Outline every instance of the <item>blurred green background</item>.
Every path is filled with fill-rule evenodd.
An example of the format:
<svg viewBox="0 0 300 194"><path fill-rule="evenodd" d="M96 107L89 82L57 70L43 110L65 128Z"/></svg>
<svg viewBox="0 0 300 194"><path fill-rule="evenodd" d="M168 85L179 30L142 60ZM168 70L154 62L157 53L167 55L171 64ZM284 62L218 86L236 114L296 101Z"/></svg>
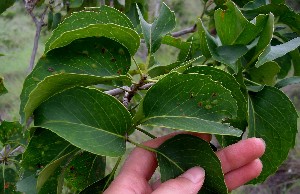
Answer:
<svg viewBox="0 0 300 194"><path fill-rule="evenodd" d="M0 97L0 119L5 120L19 120L19 114L18 114L20 102L19 98L22 88L23 81L28 73L29 62L33 45L33 41L35 32L35 27L30 17L26 12L21 1L18 1L14 6L10 8L0 16L0 53L5 55L0 58L0 76L4 78L4 83L9 93ZM300 193L300 136L298 133L297 144L294 150L292 150L286 162L275 175L271 177L263 184L255 186L245 186L233 192L235 194L247 193L254 194L259 193L263 194L266 193L279 194L284 193L289 194ZM193 25L197 17L201 16L202 6L202 1L198 0L182 1L184 0L166 0L165 2L175 11L177 18L177 25L176 30L182 29ZM174 59L177 57L171 57L179 51L173 48L162 46L156 57L161 64L170 63L170 59ZM300 112L300 89L299 85L295 85L284 88L284 92L289 96ZM42 55L44 48L44 44L51 33L46 28L42 30L39 46L37 59ZM149 2L149 19L153 18L157 11L156 6L161 0L153 0ZM300 0L287 0L287 3L294 9L299 12L300 10ZM161 135L163 132L156 131L157 135ZM298 128L300 128L300 119L298 123Z"/></svg>

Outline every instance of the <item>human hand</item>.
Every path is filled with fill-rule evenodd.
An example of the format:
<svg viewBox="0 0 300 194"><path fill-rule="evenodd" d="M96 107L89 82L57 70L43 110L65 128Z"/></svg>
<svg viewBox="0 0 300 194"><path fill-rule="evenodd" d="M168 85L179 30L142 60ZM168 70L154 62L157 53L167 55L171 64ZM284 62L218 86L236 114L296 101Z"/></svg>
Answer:
<svg viewBox="0 0 300 194"><path fill-rule="evenodd" d="M204 170L200 167L195 167L190 169L178 177L162 183L158 181L152 185L148 183L154 172L157 167L157 162L155 154L141 148L135 148L131 153L122 168L119 174L104 193L105 194L146 194L150 193L155 194L197 194L203 184L205 176ZM261 173L262 167L262 163L258 158L262 156L265 150L265 145L264 141L258 138L251 138L241 141L216 152L216 154L220 160L225 179L225 183L230 191L240 186L257 177ZM161 137L145 142L144 145L154 148L158 147L166 140L178 134L177 132L166 136ZM210 141L211 135L193 133L193 135L197 136L207 141Z"/></svg>

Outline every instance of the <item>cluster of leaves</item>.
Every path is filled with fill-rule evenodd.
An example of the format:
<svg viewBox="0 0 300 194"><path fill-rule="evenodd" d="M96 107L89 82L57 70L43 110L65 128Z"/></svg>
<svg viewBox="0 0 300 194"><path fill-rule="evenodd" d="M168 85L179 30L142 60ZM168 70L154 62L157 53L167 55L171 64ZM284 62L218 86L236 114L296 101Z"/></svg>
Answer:
<svg viewBox="0 0 300 194"><path fill-rule="evenodd" d="M147 4L142 0L125 0L125 6L114 0L115 9L104 5L97 8L88 8L78 12L84 5L85 1L70 1L68 8L70 12L55 29L45 46L45 51L34 69L24 82L20 108L21 122L24 126L30 118L34 118L34 125L30 130L30 140L22 157L22 176L17 185L17 191L28 193L61 193L64 187L71 188L73 192L86 193L94 193L105 190L114 177L116 169L126 149L126 141L140 147L140 144L132 141L130 136L136 129L143 130L143 126L162 127L185 131L215 134L221 146L227 146L240 140L245 132L251 137L261 137L266 141L267 148L262 160L264 168L261 175L251 183L259 183L275 172L286 158L290 149L294 147L297 130L297 114L293 105L288 98L280 89L288 84L300 83L299 57L300 35L300 16L291 10L280 0L270 2L261 0L245 1L215 0L213 6L206 0L205 15L197 21L197 30L187 40L173 37L171 33L176 24L175 15L165 3L161 5L160 13L153 23L147 23ZM159 148L150 150L156 152L161 174L162 181L174 178L193 166L202 166L207 174L203 188L200 193L228 193L219 161L209 144L203 140L189 135L178 135L163 143ZM180 50L175 63L161 65L154 57L162 44L174 47ZM147 60L141 65L135 64L134 56L142 43L148 48ZM112 171L106 174L106 157L118 157L119 159ZM293 65L294 77L285 78ZM153 87L143 91L149 83ZM0 84L0 94L5 91ZM115 94L111 88L121 91ZM128 71L135 67L137 71Z"/></svg>

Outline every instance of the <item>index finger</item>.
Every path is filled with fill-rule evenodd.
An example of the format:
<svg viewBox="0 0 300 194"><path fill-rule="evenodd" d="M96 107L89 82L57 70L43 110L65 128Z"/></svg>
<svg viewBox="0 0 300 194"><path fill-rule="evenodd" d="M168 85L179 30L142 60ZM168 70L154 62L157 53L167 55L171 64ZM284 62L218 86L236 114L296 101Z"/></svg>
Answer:
<svg viewBox="0 0 300 194"><path fill-rule="evenodd" d="M125 162L123 166L119 175L120 176L128 174L135 174L135 176L146 179L148 181L149 181L157 167L157 162L155 153L146 150L141 148L135 148L131 153L128 158ZM179 134L183 134L183 132L176 132L168 135L157 138L143 143L143 145L153 148L157 148L158 147L164 142L172 137ZM194 133L187 133L198 137L199 137L207 141L211 141L211 135L206 134Z"/></svg>

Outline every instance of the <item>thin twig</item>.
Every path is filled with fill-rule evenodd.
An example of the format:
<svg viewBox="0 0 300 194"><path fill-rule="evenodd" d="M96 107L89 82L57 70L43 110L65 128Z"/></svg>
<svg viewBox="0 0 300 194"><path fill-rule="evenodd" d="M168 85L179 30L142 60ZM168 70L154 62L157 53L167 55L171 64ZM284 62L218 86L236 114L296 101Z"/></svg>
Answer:
<svg viewBox="0 0 300 194"><path fill-rule="evenodd" d="M130 87L126 86L125 86L121 88L118 88L106 91L104 93L114 96L115 96L125 93L123 92L128 92L130 91ZM146 90L148 89L156 83L148 83L146 84L145 84L138 88L138 90Z"/></svg>
<svg viewBox="0 0 300 194"><path fill-rule="evenodd" d="M25 7L27 11L31 17L33 21L34 22L36 27L36 31L34 41L34 45L32 50L31 59L30 57L29 72L31 72L33 70L36 56L38 47L38 43L40 36L41 31L43 26L45 25L44 20L44 18L47 12L48 8L48 6L46 6L39 19L34 15L33 11L34 5L33 7L31 6L28 7L25 1Z"/></svg>
<svg viewBox="0 0 300 194"><path fill-rule="evenodd" d="M153 86L155 83L149 83L145 84L140 87L139 86L139 90L146 90Z"/></svg>
<svg viewBox="0 0 300 194"><path fill-rule="evenodd" d="M100 4L101 6L105 5L105 0L100 0Z"/></svg>
<svg viewBox="0 0 300 194"><path fill-rule="evenodd" d="M133 56L132 58L134 62L141 77L142 79L143 75L142 72L138 64L137 63L137 62Z"/></svg>
<svg viewBox="0 0 300 194"><path fill-rule="evenodd" d="M129 91L131 89L129 88L131 87L125 86L121 88L118 88L106 91L104 93L114 96L120 95L121 94L125 92L125 91Z"/></svg>
<svg viewBox="0 0 300 194"><path fill-rule="evenodd" d="M110 7L114 7L114 0L110 0Z"/></svg>
<svg viewBox="0 0 300 194"><path fill-rule="evenodd" d="M179 37L189 33L193 33L196 32L197 28L197 26L195 23L193 26L185 29L181 30L180 31L171 33L172 36L175 37Z"/></svg>
<svg viewBox="0 0 300 194"><path fill-rule="evenodd" d="M144 85L145 79L146 81L147 76L142 76L140 80L137 84L133 84L130 88L130 90L125 92L123 99L123 103L125 107L128 107L129 104L134 95L140 87Z"/></svg>

